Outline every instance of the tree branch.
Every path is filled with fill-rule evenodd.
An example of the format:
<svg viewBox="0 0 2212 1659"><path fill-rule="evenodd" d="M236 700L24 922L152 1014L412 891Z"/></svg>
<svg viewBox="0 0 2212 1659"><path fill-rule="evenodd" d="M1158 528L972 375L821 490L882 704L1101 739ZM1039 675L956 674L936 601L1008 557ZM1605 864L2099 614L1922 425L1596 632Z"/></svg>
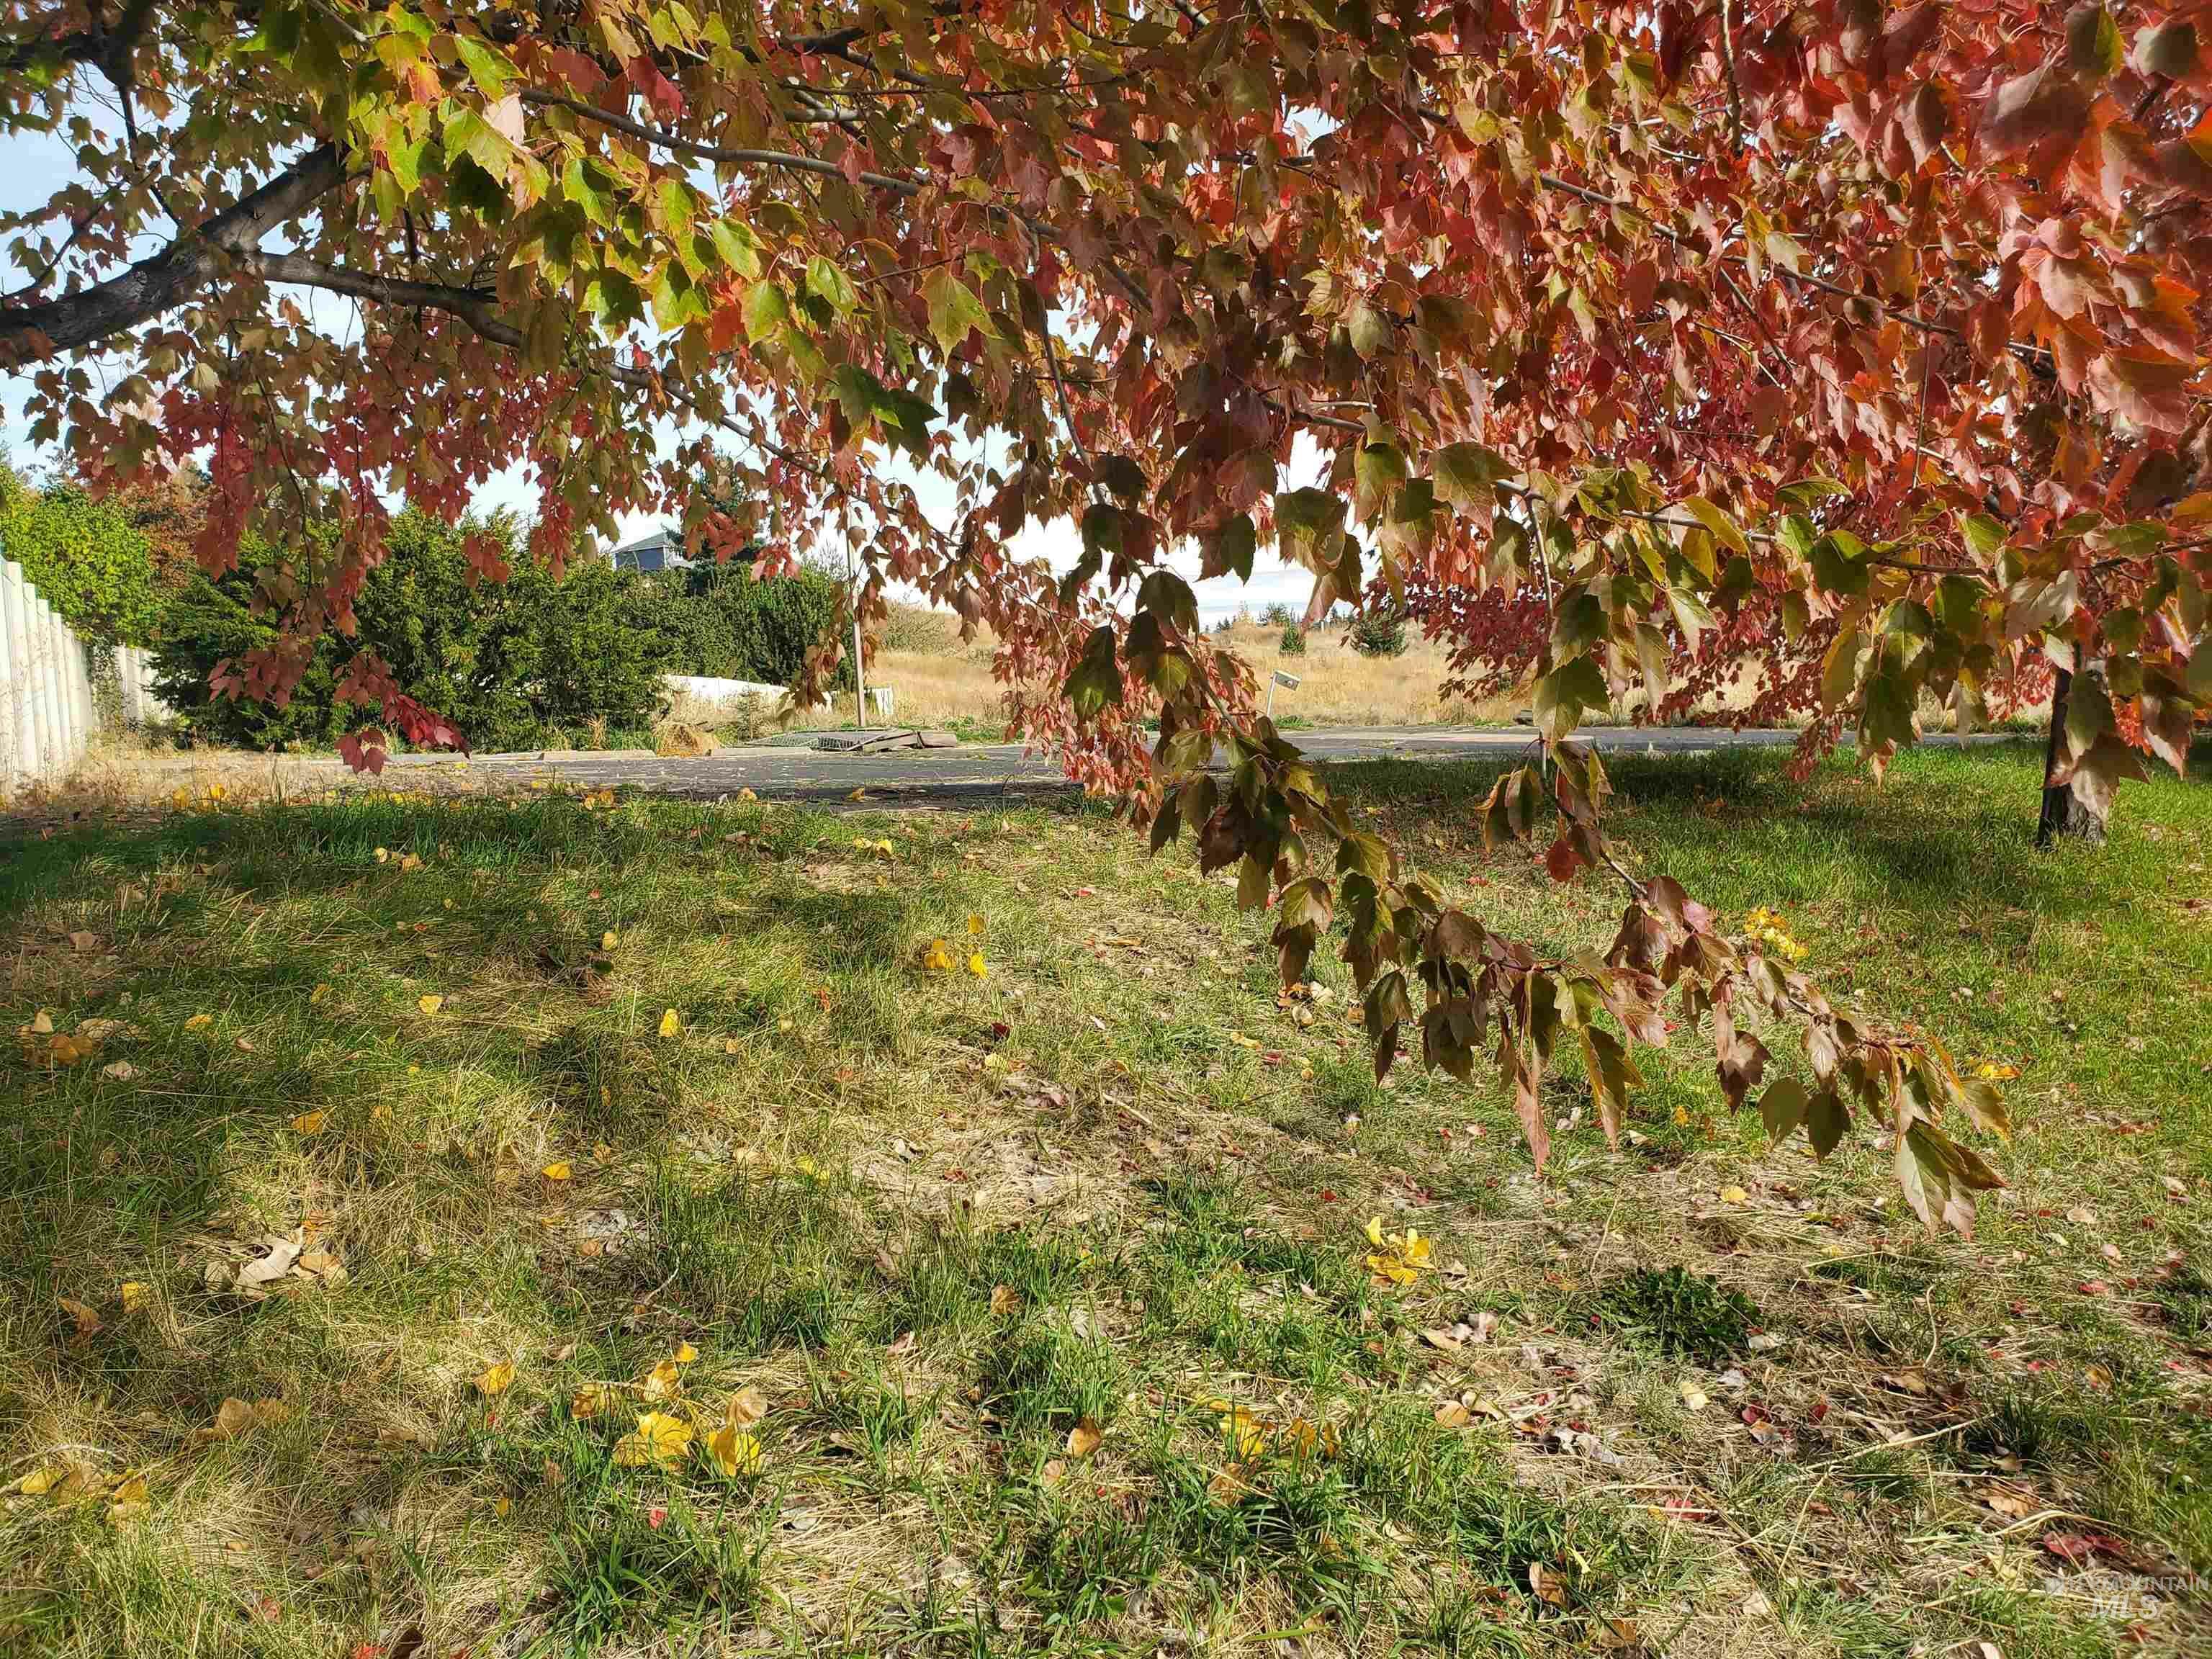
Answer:
<svg viewBox="0 0 2212 1659"><path fill-rule="evenodd" d="M520 94L526 104L559 108L647 142L698 159L740 166L772 167L842 180L846 175L840 165L823 158L780 151L719 146L668 132L592 104L541 88L523 88ZM921 194L921 185L914 180L866 171L858 175L860 182L909 198Z"/></svg>
<svg viewBox="0 0 2212 1659"><path fill-rule="evenodd" d="M343 180L345 167L337 146L326 143L305 154L287 169L152 256L105 282L52 300L14 304L0 300L0 368L14 368L113 337L188 300L217 278L228 264L255 252L259 240L279 225L297 217Z"/></svg>
<svg viewBox="0 0 2212 1659"><path fill-rule="evenodd" d="M0 44L0 76L21 75L42 62L61 67L87 62L99 66L118 88L131 80L131 58L155 8L156 0L127 0L113 28L106 27L95 15L89 27L61 35L50 33L58 16L49 16L35 36Z"/></svg>

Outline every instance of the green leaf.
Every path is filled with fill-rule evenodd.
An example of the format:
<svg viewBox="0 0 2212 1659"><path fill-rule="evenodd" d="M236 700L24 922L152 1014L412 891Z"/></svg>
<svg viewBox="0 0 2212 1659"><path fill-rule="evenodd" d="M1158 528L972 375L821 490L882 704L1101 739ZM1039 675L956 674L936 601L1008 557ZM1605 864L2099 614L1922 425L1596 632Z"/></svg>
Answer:
<svg viewBox="0 0 2212 1659"><path fill-rule="evenodd" d="M1156 568L1146 575L1139 587L1135 606L1139 611L1153 613L1186 635L1196 631L1199 619L1195 595L1182 578L1169 568Z"/></svg>
<svg viewBox="0 0 2212 1659"><path fill-rule="evenodd" d="M1201 576L1233 573L1248 582L1251 576L1256 549L1256 530L1250 515L1240 513L1229 518L1206 541L1202 550Z"/></svg>
<svg viewBox="0 0 2212 1659"><path fill-rule="evenodd" d="M2077 4L2067 15L2068 65L2075 75L2085 79L2099 79L2113 73L2120 65L2123 47L2119 32L2107 9L2100 4Z"/></svg>
<svg viewBox="0 0 2212 1659"><path fill-rule="evenodd" d="M454 37L457 53L476 84L488 100L496 100L504 96L507 87L515 77L516 72L501 53L473 35L460 33Z"/></svg>
<svg viewBox="0 0 2212 1659"><path fill-rule="evenodd" d="M1466 509L1492 499L1492 486L1510 474L1505 461L1497 453L1480 444L1462 441L1438 449L1431 458L1431 472L1437 493L1451 504Z"/></svg>
<svg viewBox="0 0 2212 1659"><path fill-rule="evenodd" d="M1738 554L1748 553L1748 543L1744 532L1733 519L1709 500L1702 496L1692 496L1677 504L1692 514L1707 530L1720 544Z"/></svg>
<svg viewBox="0 0 2212 1659"><path fill-rule="evenodd" d="M1118 706L1122 701L1122 675L1116 659L1115 631L1111 625L1101 625L1091 632L1080 659L1066 681L1064 690L1079 720L1091 720L1109 704Z"/></svg>
<svg viewBox="0 0 2212 1659"><path fill-rule="evenodd" d="M993 337L994 332L988 313L979 298L946 266L940 266L926 282L924 292L930 331L942 351L950 352L966 340L971 331Z"/></svg>
<svg viewBox="0 0 2212 1659"><path fill-rule="evenodd" d="M444 126L444 144L449 156L465 155L494 180L503 179L515 151L507 138L484 121L477 112L465 106L454 106Z"/></svg>
<svg viewBox="0 0 2212 1659"><path fill-rule="evenodd" d="M1610 622L1604 607L1595 594L1585 589L1577 589L1562 595L1556 607L1551 638L1553 653L1555 660L1562 661L1585 654L1591 647L1607 636Z"/></svg>
<svg viewBox="0 0 2212 1659"><path fill-rule="evenodd" d="M1083 544L1088 554L1102 560L1104 556L1122 551L1125 516L1122 509L1112 503L1097 502L1087 508L1081 520L1080 530Z"/></svg>
<svg viewBox="0 0 2212 1659"><path fill-rule="evenodd" d="M2006 539L2005 528L1995 519L1984 514L1971 514L1961 517L1960 528L1969 549L1976 557L1984 562L1993 559L2003 548Z"/></svg>
<svg viewBox="0 0 2212 1659"><path fill-rule="evenodd" d="M1188 684L1193 670L1186 655L1170 646L1164 635L1158 615L1140 610L1131 621L1124 652L1130 670L1166 697L1173 697Z"/></svg>
<svg viewBox="0 0 2212 1659"><path fill-rule="evenodd" d="M579 156L571 156L563 170L562 179L563 196L580 208L590 222L605 229L612 224L611 192L601 187L594 175L597 166Z"/></svg>
<svg viewBox="0 0 2212 1659"><path fill-rule="evenodd" d="M1779 1145L1804 1121L1811 1097L1802 1084L1793 1079L1784 1078L1773 1083L1758 1102L1758 1110L1773 1144Z"/></svg>
<svg viewBox="0 0 2212 1659"><path fill-rule="evenodd" d="M1404 456L1395 446L1388 443L1364 444L1355 457L1355 485L1364 501L1378 501L1383 494L1405 480L1408 473Z"/></svg>
<svg viewBox="0 0 2212 1659"><path fill-rule="evenodd" d="M1650 623L1639 623L1637 629L1638 655L1644 684L1648 708L1654 708L1666 696L1669 683L1668 665L1669 655L1668 643L1662 630Z"/></svg>
<svg viewBox="0 0 2212 1659"><path fill-rule="evenodd" d="M1584 655L1564 665L1537 680L1533 693L1533 717L1537 728L1550 741L1558 742L1571 734L1579 725L1585 712L1607 707L1609 698L1602 672L1594 659Z"/></svg>
<svg viewBox="0 0 2212 1659"><path fill-rule="evenodd" d="M1873 751L1886 744L1909 745L1917 737L1914 721L1917 688L1912 680L1899 669L1887 648L1878 653L1864 684L1859 732L1863 751Z"/></svg>
<svg viewBox="0 0 2212 1659"><path fill-rule="evenodd" d="M895 448L902 449L917 459L926 458L928 449L928 429L938 411L927 399L903 388L887 388L877 401L877 411L886 441Z"/></svg>
<svg viewBox="0 0 2212 1659"><path fill-rule="evenodd" d="M712 222L710 229L711 242L725 264L736 275L748 281L757 279L763 268L757 239L747 224L721 216Z"/></svg>
<svg viewBox="0 0 2212 1659"><path fill-rule="evenodd" d="M1811 1097L1805 1109L1804 1119L1808 1136L1818 1155L1824 1158L1839 1143L1849 1125L1849 1115L1833 1089L1825 1089Z"/></svg>
<svg viewBox="0 0 2212 1659"><path fill-rule="evenodd" d="M1821 696L1824 708L1831 712L1848 705L1856 690L1857 679L1857 659L1862 636L1856 625L1841 631L1830 647L1822 664Z"/></svg>
<svg viewBox="0 0 2212 1659"><path fill-rule="evenodd" d="M2199 639L2188 661L2184 686L2189 696L2201 708L2212 703L2212 635Z"/></svg>
<svg viewBox="0 0 2212 1659"><path fill-rule="evenodd" d="M1346 502L1333 492L1313 487L1275 495L1274 507L1279 548L1285 556L1318 570L1336 563L1336 545L1346 513Z"/></svg>
<svg viewBox="0 0 2212 1659"><path fill-rule="evenodd" d="M680 179L671 177L661 179L659 193L659 203L665 225L672 234L679 234L689 229L694 220L695 206L692 193Z"/></svg>
<svg viewBox="0 0 2212 1659"><path fill-rule="evenodd" d="M1693 649L1703 630L1716 625L1716 620L1710 609L1697 594L1678 586L1667 589L1667 596L1676 621Z"/></svg>
<svg viewBox="0 0 2212 1659"><path fill-rule="evenodd" d="M2195 25L2185 19L2176 18L2140 32L2136 40L2134 55L2136 65L2145 72L2178 80L2191 74L2197 62L2197 40Z"/></svg>
<svg viewBox="0 0 2212 1659"><path fill-rule="evenodd" d="M848 315L859 303L857 289L847 273L824 256L818 254L811 257L806 268L806 290L827 302L840 317Z"/></svg>
<svg viewBox="0 0 2212 1659"><path fill-rule="evenodd" d="M1108 453L1097 457L1095 471L1096 480L1111 493L1126 502L1133 502L1142 497L1148 486L1143 471L1127 456L1117 453Z"/></svg>
<svg viewBox="0 0 2212 1659"><path fill-rule="evenodd" d="M1838 479L1823 475L1814 475L1784 484L1776 493L1777 500L1786 505L1808 508L1824 500L1850 495L1850 488Z"/></svg>
<svg viewBox="0 0 2212 1659"><path fill-rule="evenodd" d="M758 343L787 322L790 315L788 301L781 288L773 280L751 283L745 291L743 305L743 319L749 341Z"/></svg>
<svg viewBox="0 0 2212 1659"><path fill-rule="evenodd" d="M1347 331L1353 349L1362 359L1372 358L1389 344L1392 331L1390 319L1378 309L1363 301L1354 305L1347 319Z"/></svg>
<svg viewBox="0 0 2212 1659"><path fill-rule="evenodd" d="M1865 552L1865 546L1847 532L1838 532L1820 537L1809 553L1814 580L1825 592L1855 597L1868 592L1870 576L1869 567L1856 555ZM1855 544L1856 552L1848 550Z"/></svg>

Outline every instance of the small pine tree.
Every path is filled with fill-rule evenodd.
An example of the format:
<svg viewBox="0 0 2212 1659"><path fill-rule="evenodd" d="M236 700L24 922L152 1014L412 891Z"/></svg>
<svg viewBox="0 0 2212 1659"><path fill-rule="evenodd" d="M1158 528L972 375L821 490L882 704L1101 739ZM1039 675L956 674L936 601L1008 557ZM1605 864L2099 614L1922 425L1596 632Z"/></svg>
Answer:
<svg viewBox="0 0 2212 1659"><path fill-rule="evenodd" d="M1286 622L1282 628L1279 646L1281 653L1286 655L1303 655L1306 653L1307 642L1304 632L1295 622Z"/></svg>
<svg viewBox="0 0 2212 1659"><path fill-rule="evenodd" d="M1374 657L1395 657L1406 652L1408 641L1404 613L1395 606L1385 605L1363 611L1352 618L1348 630L1350 642L1361 654Z"/></svg>

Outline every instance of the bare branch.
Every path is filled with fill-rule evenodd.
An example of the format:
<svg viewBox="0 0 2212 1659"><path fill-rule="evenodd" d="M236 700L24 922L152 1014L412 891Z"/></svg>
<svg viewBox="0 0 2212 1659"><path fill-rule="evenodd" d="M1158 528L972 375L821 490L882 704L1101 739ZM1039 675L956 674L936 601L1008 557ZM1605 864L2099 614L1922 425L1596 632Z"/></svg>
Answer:
<svg viewBox="0 0 2212 1659"><path fill-rule="evenodd" d="M106 282L51 300L15 304L0 299L0 368L12 368L112 338L193 297L219 277L228 264L255 251L263 235L305 212L317 199L340 185L345 173L339 148L327 142L306 153L284 171L186 234Z"/></svg>

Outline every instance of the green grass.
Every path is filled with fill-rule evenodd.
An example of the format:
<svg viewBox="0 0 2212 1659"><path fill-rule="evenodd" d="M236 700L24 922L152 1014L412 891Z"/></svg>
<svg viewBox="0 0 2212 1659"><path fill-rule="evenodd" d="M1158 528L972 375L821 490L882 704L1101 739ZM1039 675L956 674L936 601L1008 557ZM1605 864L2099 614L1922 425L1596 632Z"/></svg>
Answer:
<svg viewBox="0 0 2212 1659"><path fill-rule="evenodd" d="M2041 1540L2092 1533L2166 1579L2212 1571L2205 1218L2212 1203L2212 810L2200 781L2128 786L2109 848L2032 851L2034 760L2023 750L1905 756L1881 789L1838 763L1795 785L1771 757L1620 763L1613 829L1637 868L1668 871L1724 915L1781 908L1829 994L1923 1026L1963 1064L2007 1066L2018 1131L1972 1242L1923 1234L1863 1137L1820 1164L1727 1113L1692 1033L1645 1054L1628 1144L1609 1152L1576 1080L1547 1082L1556 1149L1537 1182L1490 1077L1465 1087L1407 1064L1375 1083L1342 968L1323 952L1316 1005L1278 1005L1265 919L1091 809L842 817L781 806L346 798L79 824L0 842L12 1023L118 1021L87 1063L54 1070L12 1056L0 1083L0 1652L325 1656L368 1646L433 1653L1110 1653L1175 1646L1455 1654L1977 1652L2024 1657L2201 1649L2206 1627L2185 1594L2140 1630ZM1589 877L1561 890L1522 852L1482 853L1474 810L1494 772L1374 764L1334 775L1455 902L1551 951L1604 946L1620 895ZM1402 1291L1367 1271L1367 1218L1436 1238L1434 1266ZM763 1403L757 1463L725 1476L700 1451L734 1396ZM989 975L926 974L919 951L975 917ZM233 1281L276 1235L322 1270L244 1296ZM696 1437L665 1468L628 1458L623 1437L657 1410ZM232 1438L209 1434L224 1399L282 1402ZM145 1512L108 1516L126 1476L143 1477Z"/></svg>

